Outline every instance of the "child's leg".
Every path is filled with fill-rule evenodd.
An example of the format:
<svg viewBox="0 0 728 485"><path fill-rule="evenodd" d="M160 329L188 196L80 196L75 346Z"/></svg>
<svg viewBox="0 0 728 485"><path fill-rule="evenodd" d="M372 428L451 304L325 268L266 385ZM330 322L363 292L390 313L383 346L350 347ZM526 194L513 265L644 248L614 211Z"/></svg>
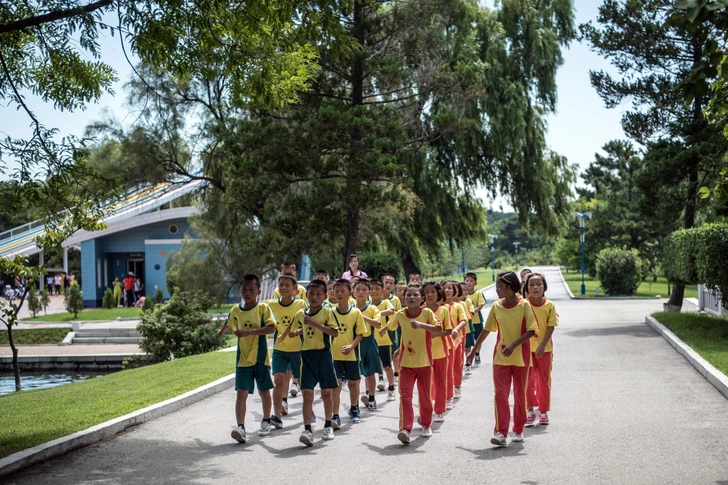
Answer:
<svg viewBox="0 0 728 485"><path fill-rule="evenodd" d="M375 396L376 391L377 377L377 376L378 375L374 374L365 378L366 384L366 390L370 397L371 396Z"/></svg>
<svg viewBox="0 0 728 485"><path fill-rule="evenodd" d="M237 394L235 408L236 419L238 425L245 425L246 407L246 403L248 395L249 394L247 390L237 390Z"/></svg>
<svg viewBox="0 0 728 485"><path fill-rule="evenodd" d="M355 380L357 381L348 380L347 383L350 395L350 402L352 407L358 406L358 399L360 392L360 385L361 379Z"/></svg>
<svg viewBox="0 0 728 485"><path fill-rule="evenodd" d="M310 389L302 389L303 399L303 404L302 409L304 425L310 426L312 424L311 422L313 410L314 394L314 390ZM331 402L331 395L329 400ZM322 390L322 396L324 391ZM327 417L326 419L331 419ZM326 404L326 401L323 402Z"/></svg>
<svg viewBox="0 0 728 485"><path fill-rule="evenodd" d="M268 420L270 419L271 413L272 401L271 394L270 390L266 390L262 391L258 391L261 398L263 411L263 419Z"/></svg>
<svg viewBox="0 0 728 485"><path fill-rule="evenodd" d="M545 352L543 357L537 360L536 372L534 372L537 381L537 385L536 389L537 393L539 411L542 413L546 413L550 410L551 388L551 376L553 360L553 352Z"/></svg>
<svg viewBox="0 0 728 485"><path fill-rule="evenodd" d="M460 345L455 350L454 376L454 386L458 388L462 385L463 372L464 362L464 342L461 341Z"/></svg>
<svg viewBox="0 0 728 485"><path fill-rule="evenodd" d="M411 431L414 423L413 396L413 391L416 379L416 375L413 369L404 367L400 368L399 391L401 404L400 405L400 422L399 424L400 430L406 430Z"/></svg>
<svg viewBox="0 0 728 485"><path fill-rule="evenodd" d="M283 392L281 397L285 397L287 394L290 387L290 384L293 377L293 373L289 370L285 372L285 377L282 389L283 389Z"/></svg>
<svg viewBox="0 0 728 485"><path fill-rule="evenodd" d="M321 397L324 405L325 417L326 421L331 421L334 413L332 412L334 411L332 395L333 394L332 389L321 389ZM309 411L308 415L310 420L311 413Z"/></svg>
<svg viewBox="0 0 728 485"><path fill-rule="evenodd" d="M274 386L273 393L273 407L275 415L280 418L282 415L283 407L282 402L287 392L288 387L285 384L286 378L285 380L286 374L278 372L273 375Z"/></svg>
<svg viewBox="0 0 728 485"><path fill-rule="evenodd" d="M434 412L438 414L443 414L446 410L447 392L446 388L447 382L448 362L447 357L434 360L433 375L433 398L435 402Z"/></svg>
<svg viewBox="0 0 728 485"><path fill-rule="evenodd" d="M512 366L514 403L513 420L514 422L513 431L517 433L522 433L527 419L526 412L526 392L528 376L528 367Z"/></svg>
<svg viewBox="0 0 728 485"><path fill-rule="evenodd" d="M448 400L453 399L454 393L454 364L455 360L454 349L451 348L448 352L448 361L447 363L448 367L447 374L447 387L446 391L447 391L446 399Z"/></svg>
<svg viewBox="0 0 728 485"><path fill-rule="evenodd" d="M340 409L340 396L342 389L342 382L339 378L338 382L339 386L332 390L332 403L335 414L338 414ZM305 409L304 412L305 414Z"/></svg>
<svg viewBox="0 0 728 485"><path fill-rule="evenodd" d="M432 396L431 392L432 384L432 367L429 366L415 369L417 377L416 379L418 391L419 411L421 419L421 423L423 427L428 428L431 426L433 414Z"/></svg>
<svg viewBox="0 0 728 485"><path fill-rule="evenodd" d="M510 422L510 410L509 399L512 377L512 370L513 366L494 365L493 366L493 374L495 397L495 426L494 433L500 433L504 436L508 436L508 430Z"/></svg>
<svg viewBox="0 0 728 485"><path fill-rule="evenodd" d="M527 404L528 410L532 411L534 407L538 406L537 391L537 374L535 366L536 364L536 360L535 353L532 353L532 360L533 366L529 368L528 382L526 394Z"/></svg>
<svg viewBox="0 0 728 485"><path fill-rule="evenodd" d="M392 357L393 361L394 372L397 373L399 372L399 358L400 350L398 347L397 350L394 352Z"/></svg>
<svg viewBox="0 0 728 485"><path fill-rule="evenodd" d="M464 352L465 353L463 354L467 356L470 352L472 347L466 347ZM469 365L472 365L472 361L468 360L465 362Z"/></svg>

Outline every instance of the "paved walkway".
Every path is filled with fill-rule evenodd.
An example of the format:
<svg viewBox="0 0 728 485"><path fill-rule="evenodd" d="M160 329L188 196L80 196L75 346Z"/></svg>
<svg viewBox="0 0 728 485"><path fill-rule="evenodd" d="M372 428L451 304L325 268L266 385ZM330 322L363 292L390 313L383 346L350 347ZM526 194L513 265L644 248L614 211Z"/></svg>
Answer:
<svg viewBox="0 0 728 485"><path fill-rule="evenodd" d="M603 484L728 484L728 435L725 431L728 402L643 321L645 315L660 309L660 300L602 301L576 301L567 298L556 271L548 268L549 291L562 320L555 334L552 425L525 431L526 442L494 450L488 442L493 430L493 392L489 364L483 363L463 385L463 397L430 439L421 438L416 430L410 447L402 447L397 440L398 403L381 400L380 410L373 414L363 411L363 423L354 426L347 423L332 442L321 442L322 421L315 425L316 447L307 450L297 442L301 431L300 398L290 399L291 413L285 420L286 427L263 439L253 435L248 445L238 445L229 438L236 393L229 390L172 414L134 428L109 441L90 446L5 479L8 484L145 483L238 483L250 480L274 483L335 483L390 482L394 483ZM247 428L254 432L261 417L258 397L249 399ZM494 339L488 338L484 355L491 353ZM317 400L315 411L322 416L322 404Z"/></svg>

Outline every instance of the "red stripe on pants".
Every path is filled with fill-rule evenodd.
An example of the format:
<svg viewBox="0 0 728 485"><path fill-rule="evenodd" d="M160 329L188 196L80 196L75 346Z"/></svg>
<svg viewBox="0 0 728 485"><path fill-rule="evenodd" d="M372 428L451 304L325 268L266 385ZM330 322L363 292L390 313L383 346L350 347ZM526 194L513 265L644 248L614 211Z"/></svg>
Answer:
<svg viewBox="0 0 728 485"><path fill-rule="evenodd" d="M399 373L400 411L400 430L412 430L414 422L413 395L415 383L417 384L419 407L419 414L421 418L421 423L423 427L430 427L432 420L432 416L433 410L431 392L432 376L432 367L427 367L415 368L401 367Z"/></svg>
<svg viewBox="0 0 728 485"><path fill-rule="evenodd" d="M553 358L553 352L545 352L542 358L538 359L535 353L532 353L532 358L533 366L529 373L527 393L527 404L529 408L538 406L540 413L546 413L550 410L551 390L551 377Z"/></svg>
<svg viewBox="0 0 728 485"><path fill-rule="evenodd" d="M454 374L455 354L455 350L451 347L448 352L448 359L447 382L447 400L453 399L454 395Z"/></svg>
<svg viewBox="0 0 728 485"><path fill-rule="evenodd" d="M442 414L446 412L448 368L448 357L438 359L433 360L433 378L432 397L435 403L434 408L434 413Z"/></svg>
<svg viewBox="0 0 728 485"><path fill-rule="evenodd" d="M526 390L528 378L528 367L497 365L493 364L493 375L495 394L495 411L496 423L494 433L501 432L504 436L508 436L508 429L510 422L510 413L509 398L511 387L513 385L514 405L514 412L513 410L514 422L513 431L522 434L526 420Z"/></svg>
<svg viewBox="0 0 728 485"><path fill-rule="evenodd" d="M465 338L463 337L459 345L455 350L454 377L454 387L461 387L462 383L463 376L464 358L464 351Z"/></svg>

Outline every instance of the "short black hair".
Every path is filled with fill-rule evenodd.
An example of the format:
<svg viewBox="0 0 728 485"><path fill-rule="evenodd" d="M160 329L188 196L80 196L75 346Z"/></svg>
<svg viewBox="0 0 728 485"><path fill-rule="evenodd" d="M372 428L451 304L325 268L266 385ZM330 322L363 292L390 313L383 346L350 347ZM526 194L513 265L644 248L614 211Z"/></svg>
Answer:
<svg viewBox="0 0 728 485"><path fill-rule="evenodd" d="M467 274L466 272L465 279L470 278L474 279L477 284L477 277L476 273L472 272L468 272Z"/></svg>
<svg viewBox="0 0 728 485"><path fill-rule="evenodd" d="M325 294L327 291L327 284L320 280L311 280L307 286L307 293L313 288L321 288Z"/></svg>
<svg viewBox="0 0 728 485"><path fill-rule="evenodd" d="M350 290L351 292L351 282L345 278L341 278L341 279L336 280L334 284L334 287L341 286L345 286L349 292Z"/></svg>
<svg viewBox="0 0 728 485"><path fill-rule="evenodd" d="M544 295L548 288L548 287L546 279L544 275L540 273L531 273L526 277L525 282L525 286L526 290L528 288L528 284L531 278L534 277L540 277L543 283L544 289Z"/></svg>
<svg viewBox="0 0 728 485"><path fill-rule="evenodd" d="M373 278L370 280L370 284L372 285L376 285L382 287L384 286L382 280L377 278Z"/></svg>
<svg viewBox="0 0 728 485"><path fill-rule="evenodd" d="M290 262L291 261L287 261L283 263L282 262L280 269L282 271L287 268L296 268L296 263Z"/></svg>
<svg viewBox="0 0 728 485"><path fill-rule="evenodd" d="M291 282L294 286L295 287L297 287L298 283L296 278L294 276L287 274L281 274L278 278L278 282L280 285L281 280L287 280Z"/></svg>
<svg viewBox="0 0 728 485"><path fill-rule="evenodd" d="M336 282L336 280L328 280L326 283L326 285L327 287L331 285L334 285Z"/></svg>
<svg viewBox="0 0 728 485"><path fill-rule="evenodd" d="M445 300L444 292L440 284L433 280L428 280L430 281L426 281L422 284L423 292L424 295L424 289L429 286L433 286L437 292L438 298L437 302L441 301Z"/></svg>
<svg viewBox="0 0 728 485"><path fill-rule="evenodd" d="M495 281L500 281L511 289L515 293L519 293L521 290L521 284L517 274L511 271L506 271L498 274Z"/></svg>
<svg viewBox="0 0 728 485"><path fill-rule="evenodd" d="M397 283L397 279L391 274L385 274L381 276L382 283L384 279L388 278L392 278L392 279L396 285Z"/></svg>
<svg viewBox="0 0 728 485"><path fill-rule="evenodd" d="M362 284L366 286L370 291L371 289L371 284L369 280L365 278L359 278L354 285L354 288L359 285Z"/></svg>
<svg viewBox="0 0 728 485"><path fill-rule="evenodd" d="M315 275L323 274L324 275L328 276L328 274L326 270L317 270L315 273Z"/></svg>
<svg viewBox="0 0 728 485"><path fill-rule="evenodd" d="M261 288L261 284L260 279L257 275L253 274L245 274L242 279L240 285L241 290L243 285L246 282L251 282L255 283L259 290Z"/></svg>
<svg viewBox="0 0 728 485"><path fill-rule="evenodd" d="M414 276L419 276L421 280L421 274L418 272L413 272L408 275L408 283L412 278Z"/></svg>
<svg viewBox="0 0 728 485"><path fill-rule="evenodd" d="M410 283L412 284L408 284L405 291L405 295L408 290L412 288L413 289L417 289L422 299L424 300L424 286L416 283Z"/></svg>

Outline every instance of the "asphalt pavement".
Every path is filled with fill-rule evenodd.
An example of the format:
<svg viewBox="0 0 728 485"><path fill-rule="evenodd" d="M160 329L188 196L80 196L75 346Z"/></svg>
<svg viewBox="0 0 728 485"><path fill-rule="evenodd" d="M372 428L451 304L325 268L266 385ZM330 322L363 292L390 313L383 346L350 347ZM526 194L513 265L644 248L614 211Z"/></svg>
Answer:
<svg viewBox="0 0 728 485"><path fill-rule="evenodd" d="M229 438L234 419L235 392L230 389L174 413L133 428L111 440L96 444L3 479L6 484L74 484L87 483L124 484L147 483L162 484L267 482L272 483L377 483L620 484L728 484L728 436L724 424L728 416L728 402L655 332L644 323L644 316L661 309L661 300L570 300L554 267L545 269L549 285L547 296L555 302L561 321L554 334L553 398L550 425L526 430L524 443L511 443L505 448L493 448L489 441L493 433L494 419L491 368L488 357L463 383L463 397L442 423L434 423L434 436L426 440L415 429L411 446L402 446L398 440L398 402L386 402L385 393L378 393L379 410L372 413L362 410L362 424L350 425L343 406L348 402L346 390L342 395L343 427L332 441L321 441L323 406L318 399L314 408L320 419L314 426L316 445L310 449L297 442L302 429L301 398L289 398L290 414L284 418L285 428L260 439L255 432L262 416L259 397L249 398L247 425L250 441L242 446ZM487 340L482 356L492 355L493 335ZM493 290L485 292L490 303L496 298Z"/></svg>

